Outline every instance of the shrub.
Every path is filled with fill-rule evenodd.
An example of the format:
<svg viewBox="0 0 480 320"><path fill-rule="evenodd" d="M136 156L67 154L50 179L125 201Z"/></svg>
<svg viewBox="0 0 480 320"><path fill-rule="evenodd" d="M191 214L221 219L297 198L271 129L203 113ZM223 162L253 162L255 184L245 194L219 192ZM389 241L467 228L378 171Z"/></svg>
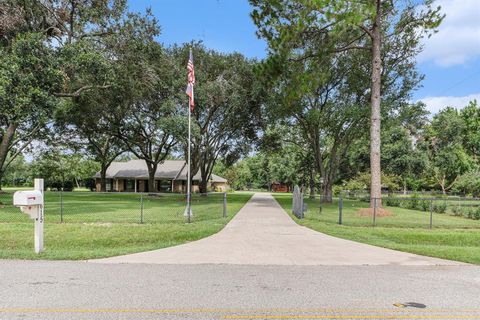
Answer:
<svg viewBox="0 0 480 320"><path fill-rule="evenodd" d="M443 202L440 202L434 203L433 207L433 211L437 213L441 213L442 214L446 212L447 207L446 203L442 201Z"/></svg>
<svg viewBox="0 0 480 320"><path fill-rule="evenodd" d="M474 214L475 210L473 210L469 209L468 211L467 209L467 218L472 219L474 218Z"/></svg>
<svg viewBox="0 0 480 320"><path fill-rule="evenodd" d="M343 191L343 187L340 185L334 185L332 188L332 192L334 196L339 196Z"/></svg>
<svg viewBox="0 0 480 320"><path fill-rule="evenodd" d="M418 194L414 194L408 199L410 200L405 200L404 203L403 207L414 210L418 209L419 207L420 202Z"/></svg>
<svg viewBox="0 0 480 320"><path fill-rule="evenodd" d="M476 220L480 220L480 207L477 207L473 212L473 219Z"/></svg>
<svg viewBox="0 0 480 320"><path fill-rule="evenodd" d="M358 199L362 202L365 202L369 203L370 201L370 197L368 196L363 196Z"/></svg>
<svg viewBox="0 0 480 320"><path fill-rule="evenodd" d="M62 187L62 182L60 181L55 181L51 182L49 186L50 188L50 190L55 191L60 191Z"/></svg>
<svg viewBox="0 0 480 320"><path fill-rule="evenodd" d="M418 209L425 211L429 211L430 209L430 201L428 200L420 200L419 205L420 208Z"/></svg>
<svg viewBox="0 0 480 320"><path fill-rule="evenodd" d="M458 178L453 188L454 193L455 192L460 192L466 194L476 195L478 194L478 190L480 190L480 170L474 170L465 173Z"/></svg>
<svg viewBox="0 0 480 320"><path fill-rule="evenodd" d="M344 189L347 190L368 190L370 186L371 179L371 175L367 172L368 173L361 173L349 180L345 182ZM399 183L401 179L395 175L391 175L382 173L381 178L382 182L382 186L386 186L387 189L391 191L396 190L400 190L400 183Z"/></svg>
<svg viewBox="0 0 480 320"><path fill-rule="evenodd" d="M73 181L65 181L63 188L63 191L69 191L67 192L73 191L74 187L74 185Z"/></svg>
<svg viewBox="0 0 480 320"><path fill-rule="evenodd" d="M400 200L395 198L394 197L392 194L388 194L388 197L383 201L385 201L385 205L388 206L395 207L399 207L400 205Z"/></svg>
<svg viewBox="0 0 480 320"><path fill-rule="evenodd" d="M452 212L454 216L467 216L469 211L464 208L459 206L453 206L452 208Z"/></svg>

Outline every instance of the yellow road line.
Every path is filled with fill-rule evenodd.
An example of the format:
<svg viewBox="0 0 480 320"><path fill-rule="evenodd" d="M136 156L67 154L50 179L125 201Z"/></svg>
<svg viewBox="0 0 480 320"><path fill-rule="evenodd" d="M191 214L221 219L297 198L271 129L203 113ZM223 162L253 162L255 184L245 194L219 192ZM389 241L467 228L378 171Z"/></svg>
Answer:
<svg viewBox="0 0 480 320"><path fill-rule="evenodd" d="M91 309L87 308L83 309L79 308L0 308L0 313L64 313L173 313L216 313L221 311L217 309L121 309L105 308Z"/></svg>
<svg viewBox="0 0 480 320"><path fill-rule="evenodd" d="M239 315L237 316L233 315L220 317L223 319L479 319L479 315L413 315L408 315Z"/></svg>

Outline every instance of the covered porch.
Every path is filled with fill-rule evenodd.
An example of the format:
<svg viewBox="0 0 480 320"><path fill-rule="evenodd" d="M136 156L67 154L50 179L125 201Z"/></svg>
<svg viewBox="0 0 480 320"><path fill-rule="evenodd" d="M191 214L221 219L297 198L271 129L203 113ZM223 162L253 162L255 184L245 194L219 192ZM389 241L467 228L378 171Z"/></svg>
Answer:
<svg viewBox="0 0 480 320"><path fill-rule="evenodd" d="M115 178L111 179L106 179L106 192L132 192L136 193L139 192L144 193L142 192L175 193L186 193L187 186L185 180L179 180L155 179L154 190L149 190L148 183L148 179ZM193 193L199 191L198 181L193 181L192 188ZM96 191L100 192L101 188L101 181L98 177L96 180Z"/></svg>

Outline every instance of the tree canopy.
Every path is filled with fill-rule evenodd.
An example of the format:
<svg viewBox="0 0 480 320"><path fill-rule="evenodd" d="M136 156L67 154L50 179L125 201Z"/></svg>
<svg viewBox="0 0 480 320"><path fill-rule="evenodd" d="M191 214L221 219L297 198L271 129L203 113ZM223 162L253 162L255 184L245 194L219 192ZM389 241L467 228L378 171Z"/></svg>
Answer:
<svg viewBox="0 0 480 320"><path fill-rule="evenodd" d="M100 190L106 191L106 171L113 161L132 158L144 160L149 172L149 190L155 191L155 171L167 159L182 159L187 152L187 101L185 93L188 52L192 48L196 73L195 106L192 115L192 175L200 175L200 191L205 193L212 173L226 176L233 188L270 188L280 185L291 187L297 184L309 189L311 196L320 191L324 200L330 202L336 190L355 186L371 191L371 197L379 198L381 189L433 189L474 193L480 165L480 108L475 100L459 111L446 105L438 114L429 114L422 103L412 103L412 94L424 77L416 70L416 56L422 50L421 38L434 32L444 18L434 1L268 0L250 0L253 21L257 27L257 34L268 43L268 56L263 60L249 59L239 53L225 53L210 49L200 42L167 46L161 43L161 23L150 12L134 13L128 10L126 0L78 1L5 0L0 3L0 182L19 183L36 175L46 176L51 187L61 180L75 186L86 184L94 169L100 172ZM33 160L29 151L34 149L37 153Z"/></svg>

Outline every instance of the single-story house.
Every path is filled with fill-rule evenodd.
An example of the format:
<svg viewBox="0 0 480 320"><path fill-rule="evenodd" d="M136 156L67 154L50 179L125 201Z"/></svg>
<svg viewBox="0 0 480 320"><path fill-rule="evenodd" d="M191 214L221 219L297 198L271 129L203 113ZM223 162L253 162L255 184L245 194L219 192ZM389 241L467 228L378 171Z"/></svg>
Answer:
<svg viewBox="0 0 480 320"><path fill-rule="evenodd" d="M144 160L132 160L125 162L113 162L106 171L106 191L131 192L167 192L186 193L187 185L187 166L186 161L180 160L167 160L158 165L155 175L155 190L148 190L148 172L146 164ZM219 176L212 174L207 184L207 188L214 191L227 191L229 187L227 180ZM199 192L200 173L197 173L192 180L192 192ZM98 193L101 189L101 184L100 173L95 174L96 190Z"/></svg>

